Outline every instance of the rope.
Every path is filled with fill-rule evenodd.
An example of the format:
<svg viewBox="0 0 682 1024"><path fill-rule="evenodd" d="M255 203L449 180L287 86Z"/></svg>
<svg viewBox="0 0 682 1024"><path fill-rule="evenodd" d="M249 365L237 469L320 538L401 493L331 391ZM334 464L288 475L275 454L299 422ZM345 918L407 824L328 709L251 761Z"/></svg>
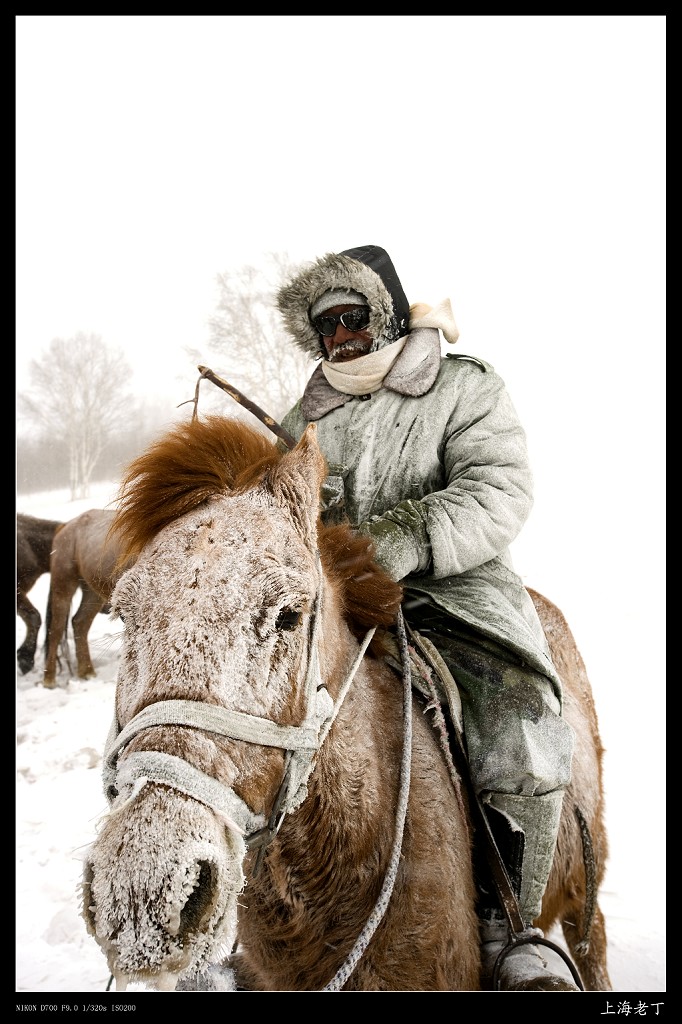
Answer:
<svg viewBox="0 0 682 1024"><path fill-rule="evenodd" d="M403 686L405 730L403 752L400 773L400 784L397 809L395 837L389 865L377 903L347 959L332 980L321 991L339 991L347 981L367 947L376 929L383 918L392 894L399 864L410 786L410 768L412 737L411 696L412 689L410 664L402 610L398 609L397 628L403 671Z"/></svg>
<svg viewBox="0 0 682 1024"><path fill-rule="evenodd" d="M319 747L321 747L338 714L339 711L366 651L369 644L376 631L376 627L373 627L367 632L336 701L333 712L326 724L322 728L319 739Z"/></svg>

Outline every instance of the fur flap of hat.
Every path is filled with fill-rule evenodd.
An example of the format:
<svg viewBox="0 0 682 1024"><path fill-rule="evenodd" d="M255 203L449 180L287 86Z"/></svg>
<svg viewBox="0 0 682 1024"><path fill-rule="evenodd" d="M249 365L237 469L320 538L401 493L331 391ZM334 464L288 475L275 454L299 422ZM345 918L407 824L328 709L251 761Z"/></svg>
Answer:
<svg viewBox="0 0 682 1024"><path fill-rule="evenodd" d="M389 341L398 340L399 330L390 293L377 273L364 263L342 254L330 253L305 265L277 294L276 304L283 318L285 327L297 346L314 358L319 358L322 354L319 335L310 320L310 310L328 290L355 291L366 297L370 310L370 319L367 331L370 336L377 339L383 336Z"/></svg>

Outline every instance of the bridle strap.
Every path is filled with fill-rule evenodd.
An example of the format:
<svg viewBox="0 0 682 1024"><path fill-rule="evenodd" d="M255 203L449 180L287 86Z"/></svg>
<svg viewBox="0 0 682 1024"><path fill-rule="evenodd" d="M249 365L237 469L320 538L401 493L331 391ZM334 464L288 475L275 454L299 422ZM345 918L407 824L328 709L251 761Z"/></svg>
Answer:
<svg viewBox="0 0 682 1024"><path fill-rule="evenodd" d="M230 828L243 836L248 836L260 830L266 821L264 815L255 814L233 790L193 766L183 759L158 751L144 751L130 754L120 764L116 784L122 792L130 791L126 799L110 812L110 816L117 815L132 802L145 784L152 782L167 785L195 799L209 807L221 817Z"/></svg>
<svg viewBox="0 0 682 1024"><path fill-rule="evenodd" d="M317 731L313 725L293 726L282 725L271 720L201 702L185 700L167 700L151 704L134 716L107 746L105 750L105 758L109 767L115 770L118 754L138 733L149 728L166 725L181 725L213 732L239 740L287 749L317 749Z"/></svg>

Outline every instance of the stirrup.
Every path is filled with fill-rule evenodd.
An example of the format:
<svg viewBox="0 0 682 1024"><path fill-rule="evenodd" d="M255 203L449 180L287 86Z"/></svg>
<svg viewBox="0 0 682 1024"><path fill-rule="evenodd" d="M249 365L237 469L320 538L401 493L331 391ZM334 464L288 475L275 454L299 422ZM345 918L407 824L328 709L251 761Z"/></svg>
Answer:
<svg viewBox="0 0 682 1024"><path fill-rule="evenodd" d="M534 933L535 929L522 933L512 932L509 942L500 951L497 957L493 968L491 985L494 991L500 990L500 981L499 976L502 965L507 957L514 949L524 945L543 945L549 948L559 955L569 969L572 977L579 990L584 991L584 986L578 972L569 955L558 945L540 935Z"/></svg>

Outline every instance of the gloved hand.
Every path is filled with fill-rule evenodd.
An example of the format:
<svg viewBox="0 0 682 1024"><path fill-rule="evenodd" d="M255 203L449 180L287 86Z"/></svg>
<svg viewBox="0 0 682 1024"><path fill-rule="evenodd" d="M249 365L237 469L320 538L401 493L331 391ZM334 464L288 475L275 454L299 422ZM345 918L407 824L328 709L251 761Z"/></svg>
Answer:
<svg viewBox="0 0 682 1024"><path fill-rule="evenodd" d="M412 532L394 521L379 517L363 523L357 527L358 532L370 537L376 549L375 559L384 571L396 582L418 569L420 560L417 543Z"/></svg>
<svg viewBox="0 0 682 1024"><path fill-rule="evenodd" d="M329 472L322 485L320 495L321 507L321 511L325 512L333 508L339 510L343 507L344 501L344 482L342 473L345 469L345 467L333 465L329 467Z"/></svg>

